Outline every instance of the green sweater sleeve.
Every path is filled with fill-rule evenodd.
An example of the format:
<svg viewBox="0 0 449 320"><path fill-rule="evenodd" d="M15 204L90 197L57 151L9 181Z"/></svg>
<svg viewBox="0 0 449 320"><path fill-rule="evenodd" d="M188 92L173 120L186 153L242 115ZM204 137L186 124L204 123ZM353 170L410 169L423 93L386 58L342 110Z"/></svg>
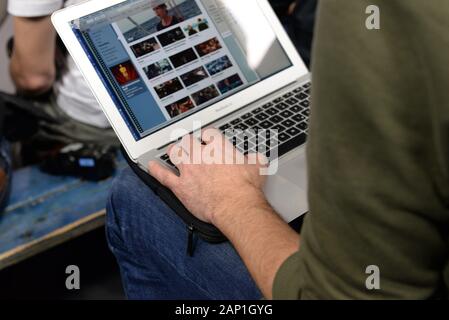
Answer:
<svg viewBox="0 0 449 320"><path fill-rule="evenodd" d="M449 6L446 0L321 0L319 9L313 59L312 114L308 147L309 193L310 212L303 226L300 251L288 259L280 269L275 280L273 293L275 298L328 299L380 299L391 298L420 299L446 296L449 282L449 79ZM368 30L365 26L366 8L373 4L380 8L381 30ZM380 290L369 290L365 283L369 276L366 272L368 266L379 267Z"/></svg>

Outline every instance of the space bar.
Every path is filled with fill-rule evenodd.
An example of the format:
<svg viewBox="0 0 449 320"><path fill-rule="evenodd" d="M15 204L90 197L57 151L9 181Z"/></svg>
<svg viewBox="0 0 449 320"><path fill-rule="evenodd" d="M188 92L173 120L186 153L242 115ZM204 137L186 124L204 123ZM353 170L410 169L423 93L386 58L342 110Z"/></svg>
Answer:
<svg viewBox="0 0 449 320"><path fill-rule="evenodd" d="M292 150L302 145L306 142L307 138L306 134L303 133L299 135L280 145L278 149L278 157L280 157Z"/></svg>

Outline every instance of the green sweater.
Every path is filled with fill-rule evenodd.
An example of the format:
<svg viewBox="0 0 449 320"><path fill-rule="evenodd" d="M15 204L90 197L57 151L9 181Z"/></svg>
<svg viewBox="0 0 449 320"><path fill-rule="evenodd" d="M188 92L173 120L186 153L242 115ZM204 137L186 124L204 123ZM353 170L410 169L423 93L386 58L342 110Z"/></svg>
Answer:
<svg viewBox="0 0 449 320"><path fill-rule="evenodd" d="M327 299L423 299L435 297L448 297L449 277L449 7L448 0L320 0L312 69L313 79L312 116L308 149L310 210L302 230L300 251L285 262L276 276L274 287L274 298ZM381 9L381 30L370 30L365 27L366 8L373 3ZM370 264L380 268L380 290L367 290L365 283L369 275L364 273Z"/></svg>

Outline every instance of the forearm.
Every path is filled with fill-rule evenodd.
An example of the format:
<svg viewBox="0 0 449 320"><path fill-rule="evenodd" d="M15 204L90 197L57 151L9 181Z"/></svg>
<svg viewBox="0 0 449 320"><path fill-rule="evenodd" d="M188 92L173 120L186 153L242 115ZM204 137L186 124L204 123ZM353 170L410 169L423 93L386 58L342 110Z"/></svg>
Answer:
<svg viewBox="0 0 449 320"><path fill-rule="evenodd" d="M274 211L266 201L262 193L256 191L247 197L243 197L241 203L232 203L221 213L216 214L214 220L214 224L225 234L235 247L264 296L268 299L272 299L272 293L273 283L277 272L281 266L291 255L299 250L299 245L300 239L298 234L287 225Z"/></svg>
<svg viewBox="0 0 449 320"><path fill-rule="evenodd" d="M51 24L50 17L34 18L26 18L14 17L14 47L11 58L10 69L11 76L19 92L26 94L32 95L44 93L52 87L55 77L56 72L54 63L55 55L55 40L56 34Z"/></svg>

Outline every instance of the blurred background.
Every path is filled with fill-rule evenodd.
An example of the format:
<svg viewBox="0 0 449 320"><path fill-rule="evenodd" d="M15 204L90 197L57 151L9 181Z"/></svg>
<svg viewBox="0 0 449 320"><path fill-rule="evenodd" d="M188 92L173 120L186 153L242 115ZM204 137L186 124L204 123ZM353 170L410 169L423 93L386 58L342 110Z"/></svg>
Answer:
<svg viewBox="0 0 449 320"><path fill-rule="evenodd" d="M14 87L10 78L8 70L9 63L9 59L5 50L8 39L12 36L13 32L12 20L11 17L6 17L5 21L0 28L0 62L1 60L0 67L0 91L10 93L14 93ZM4 6L7 2L3 1L1 6ZM5 7L1 8L0 6L0 10L4 10ZM2 13L5 14L5 11Z"/></svg>

